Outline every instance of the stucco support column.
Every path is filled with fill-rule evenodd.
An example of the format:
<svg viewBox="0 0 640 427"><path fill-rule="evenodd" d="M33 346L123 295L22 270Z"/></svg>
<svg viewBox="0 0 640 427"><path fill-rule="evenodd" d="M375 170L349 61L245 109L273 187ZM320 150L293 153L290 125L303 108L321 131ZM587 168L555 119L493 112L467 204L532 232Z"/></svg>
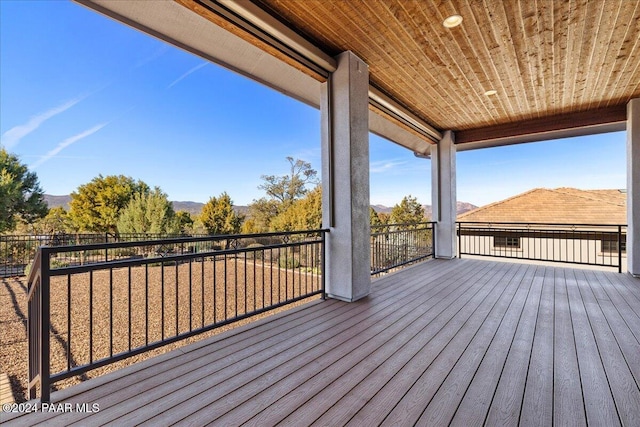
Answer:
<svg viewBox="0 0 640 427"><path fill-rule="evenodd" d="M626 243L627 261L628 272L640 278L640 97L630 101L627 105L627 218L627 239Z"/></svg>
<svg viewBox="0 0 640 427"><path fill-rule="evenodd" d="M436 222L434 235L436 252L435 257L451 259L457 256L456 222L457 212L456 185L456 148L454 142L454 132L446 131L439 142L431 147L432 171L432 220Z"/></svg>
<svg viewBox="0 0 640 427"><path fill-rule="evenodd" d="M329 229L326 251L326 290L329 297L347 301L355 301L369 294L371 281L370 275L369 158L369 141L368 104L369 74L367 64L350 52L344 52L336 57L338 68L323 86L321 105L322 133L322 155L323 227Z"/></svg>

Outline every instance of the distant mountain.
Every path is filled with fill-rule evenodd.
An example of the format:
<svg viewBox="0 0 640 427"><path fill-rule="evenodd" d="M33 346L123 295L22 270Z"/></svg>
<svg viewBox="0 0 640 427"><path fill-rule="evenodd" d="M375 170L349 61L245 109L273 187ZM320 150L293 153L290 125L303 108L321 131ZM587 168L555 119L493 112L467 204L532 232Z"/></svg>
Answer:
<svg viewBox="0 0 640 427"><path fill-rule="evenodd" d="M457 201L457 215L477 208L477 206L467 202ZM382 205L372 205L372 207L376 212L390 214L393 208ZM431 205L422 205L425 211L425 215L430 218L433 218Z"/></svg>
<svg viewBox="0 0 640 427"><path fill-rule="evenodd" d="M175 211L185 211L193 215L199 215L204 205L203 203L188 201L172 201L172 204ZM60 196L44 194L44 199L50 209L51 208L62 206L64 209L69 210L69 203L72 198L68 195L64 195ZM234 209L241 214L245 214L248 210L248 206L234 206Z"/></svg>
<svg viewBox="0 0 640 427"><path fill-rule="evenodd" d="M185 211L193 215L199 215L204 205L203 203L188 201L172 201L173 208L175 212L181 211Z"/></svg>
<svg viewBox="0 0 640 427"><path fill-rule="evenodd" d="M199 215L204 205L203 203L188 201L172 201L173 207L175 211L186 211L193 215ZM50 208L61 206L67 210L69 210L69 203L72 198L68 195L59 196L44 194L44 200ZM478 207L470 203L458 201L457 204L457 214L460 214L477 208ZM390 214L393 208L382 205L372 205L372 207L376 212ZM247 206L238 205L233 208L240 214L246 215L249 211ZM432 209L430 205L423 205L425 212L428 217L432 218Z"/></svg>
<svg viewBox="0 0 640 427"><path fill-rule="evenodd" d="M51 208L62 206L65 210L69 210L69 203L72 198L68 195L62 195L60 196L44 194L44 199L50 209Z"/></svg>

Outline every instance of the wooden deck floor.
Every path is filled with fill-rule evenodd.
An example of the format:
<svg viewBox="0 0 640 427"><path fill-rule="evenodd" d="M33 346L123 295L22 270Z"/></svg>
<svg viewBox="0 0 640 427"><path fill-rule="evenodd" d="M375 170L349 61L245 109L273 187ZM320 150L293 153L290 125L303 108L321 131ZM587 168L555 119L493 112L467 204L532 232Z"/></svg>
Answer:
<svg viewBox="0 0 640 427"><path fill-rule="evenodd" d="M315 302L52 394L55 403L99 404L99 413L73 412L32 414L8 420L1 414L7 425L104 425L237 425L340 426L541 425L639 426L640 422L640 280L625 274L466 259L447 261L429 261L375 281L371 296L352 304L332 300Z"/></svg>

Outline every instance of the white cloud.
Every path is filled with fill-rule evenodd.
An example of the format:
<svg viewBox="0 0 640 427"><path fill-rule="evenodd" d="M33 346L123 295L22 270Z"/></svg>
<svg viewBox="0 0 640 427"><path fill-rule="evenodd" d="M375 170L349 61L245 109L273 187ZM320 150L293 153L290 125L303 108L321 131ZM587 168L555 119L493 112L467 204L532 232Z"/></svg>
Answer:
<svg viewBox="0 0 640 427"><path fill-rule="evenodd" d="M396 168L403 165L407 164L407 161L386 160L384 161L377 161L371 162L370 167L370 173L380 173L387 172Z"/></svg>
<svg viewBox="0 0 640 427"><path fill-rule="evenodd" d="M207 62L204 62L192 68L183 74L171 83L168 85L167 89L171 88L173 86L190 75L191 74L202 68L208 64Z"/></svg>
<svg viewBox="0 0 640 427"><path fill-rule="evenodd" d="M46 121L64 112L78 103L83 100L87 96L81 96L46 111L38 114L30 118L29 121L24 124L13 127L4 133L1 138L2 145L7 149L9 149L18 144L20 140L37 129Z"/></svg>
<svg viewBox="0 0 640 427"><path fill-rule="evenodd" d="M46 162L55 156L61 151L67 147L95 133L107 125L109 123L102 123L91 128L81 133L68 138L59 143L55 148L50 151L44 156L29 166L30 169L34 169Z"/></svg>

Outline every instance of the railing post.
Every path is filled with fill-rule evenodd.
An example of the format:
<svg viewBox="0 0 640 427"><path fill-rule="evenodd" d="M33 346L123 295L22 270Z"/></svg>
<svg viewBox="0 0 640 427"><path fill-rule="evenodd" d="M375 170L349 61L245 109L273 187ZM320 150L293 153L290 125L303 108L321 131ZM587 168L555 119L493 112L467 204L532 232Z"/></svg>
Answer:
<svg viewBox="0 0 640 427"><path fill-rule="evenodd" d="M40 372L41 402L50 402L50 254L47 248L42 248L41 269L41 277L40 290L41 294L40 303L40 363Z"/></svg>
<svg viewBox="0 0 640 427"><path fill-rule="evenodd" d="M461 223L459 222L457 222L458 228L458 250L459 254L458 255L461 259L462 251L461 247L462 249L461 242L462 244L461 233Z"/></svg>
<svg viewBox="0 0 640 427"><path fill-rule="evenodd" d="M321 235L321 246L322 244L321 251L322 255L321 266L321 273L322 299L326 301L326 236L327 230L322 230L324 231L320 231Z"/></svg>
<svg viewBox="0 0 640 427"><path fill-rule="evenodd" d="M622 274L622 226L618 224L618 272Z"/></svg>

